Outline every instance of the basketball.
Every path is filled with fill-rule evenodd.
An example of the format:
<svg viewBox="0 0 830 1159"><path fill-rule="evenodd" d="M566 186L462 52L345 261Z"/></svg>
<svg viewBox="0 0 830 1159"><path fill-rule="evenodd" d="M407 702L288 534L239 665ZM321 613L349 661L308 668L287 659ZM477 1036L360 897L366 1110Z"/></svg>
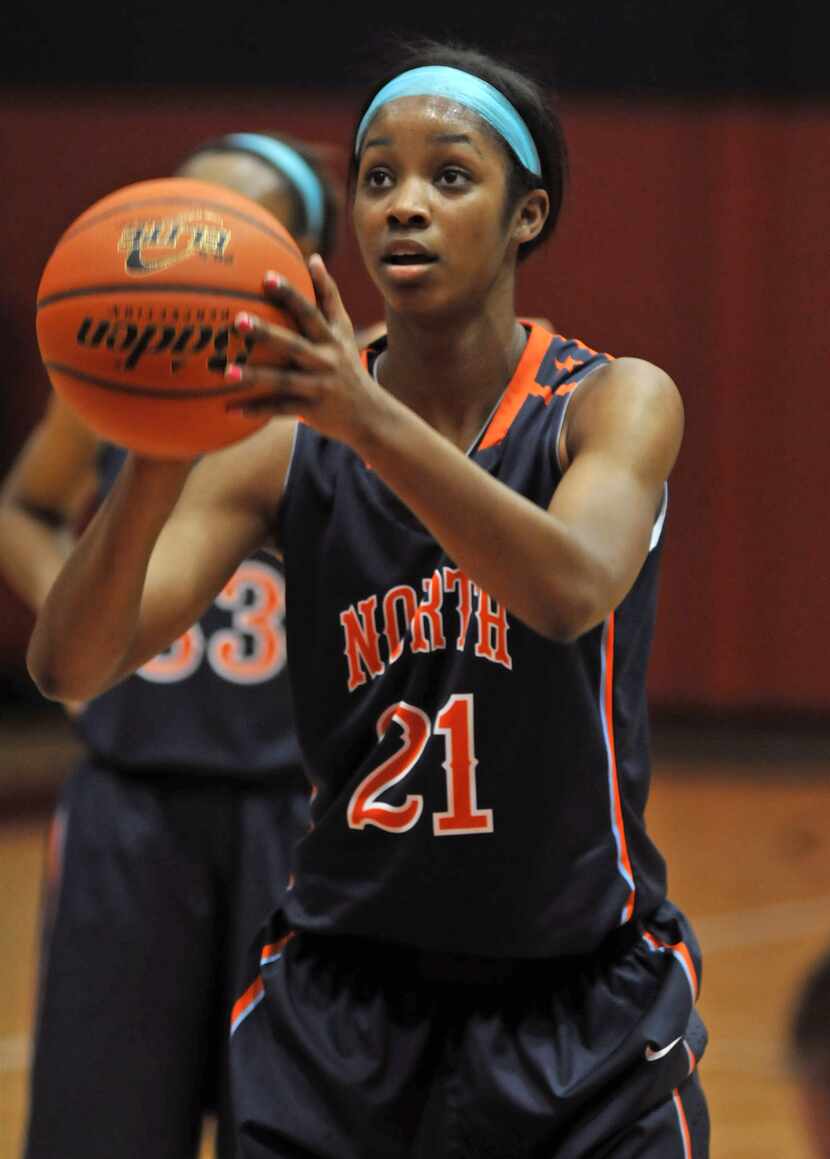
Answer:
<svg viewBox="0 0 830 1159"><path fill-rule="evenodd" d="M302 254L284 226L258 204L221 186L180 178L143 181L120 189L93 204L62 234L43 271L37 294L37 336L40 354L55 391L101 439L156 458L183 458L220 448L244 438L270 419L268 414L251 419L225 408L230 398L256 397L256 388L244 390L224 380L226 366L254 360L251 341L233 333L233 319L245 308L272 322L294 329L294 322L265 297L262 278L268 269L280 273L309 301L314 302L313 286Z"/></svg>

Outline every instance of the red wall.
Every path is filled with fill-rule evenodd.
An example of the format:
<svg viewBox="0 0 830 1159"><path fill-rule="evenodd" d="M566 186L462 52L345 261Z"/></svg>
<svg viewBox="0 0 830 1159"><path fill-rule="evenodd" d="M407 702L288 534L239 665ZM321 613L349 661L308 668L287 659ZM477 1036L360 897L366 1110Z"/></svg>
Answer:
<svg viewBox="0 0 830 1159"><path fill-rule="evenodd" d="M572 183L558 234L522 271L519 308L553 317L560 330L613 353L639 355L660 364L675 378L686 402L688 433L673 476L660 616L651 679L653 703L662 708L821 710L830 707L830 687L820 679L820 658L830 650L830 621L824 606L830 563L825 500L828 491L826 369L830 362L830 264L827 260L827 191L830 187L830 110L820 108L617 103L569 99L562 105L572 156ZM34 299L39 274L60 232L93 201L124 183L169 173L186 144L227 130L274 128L332 144L346 143L357 99L349 92L337 95L155 91L87 94L5 92L0 124L5 162L1 334L5 359L1 461L6 465L42 407L48 392L34 342ZM362 270L351 237L345 237L333 267L357 323L378 317L379 303ZM0 587L0 669L19 669L31 620L6 590Z"/></svg>

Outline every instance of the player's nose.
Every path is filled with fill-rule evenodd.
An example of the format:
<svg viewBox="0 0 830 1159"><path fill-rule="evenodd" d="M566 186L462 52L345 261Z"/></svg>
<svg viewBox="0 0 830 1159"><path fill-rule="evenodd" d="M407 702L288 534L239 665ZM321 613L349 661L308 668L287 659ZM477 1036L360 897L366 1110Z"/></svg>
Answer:
<svg viewBox="0 0 830 1159"><path fill-rule="evenodd" d="M397 183L387 203L387 220L390 225L401 225L411 228L424 228L430 224L429 200L423 181L411 177Z"/></svg>

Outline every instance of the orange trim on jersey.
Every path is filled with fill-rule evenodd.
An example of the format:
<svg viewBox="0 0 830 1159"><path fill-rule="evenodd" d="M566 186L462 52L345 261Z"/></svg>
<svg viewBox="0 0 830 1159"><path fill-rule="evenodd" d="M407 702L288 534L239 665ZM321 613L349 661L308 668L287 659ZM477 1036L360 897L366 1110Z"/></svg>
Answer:
<svg viewBox="0 0 830 1159"><path fill-rule="evenodd" d="M258 976L237 1000L233 1006L231 1014L231 1026L234 1026L239 1018L249 1009L254 1002L260 998L264 991L264 985L262 979Z"/></svg>
<svg viewBox="0 0 830 1159"><path fill-rule="evenodd" d="M691 1139L689 1128L682 1102L679 1095L679 1091L675 1089L672 1093L672 1096L677 1114L678 1121L683 1141L684 1153L684 1159L693 1159Z"/></svg>
<svg viewBox="0 0 830 1159"><path fill-rule="evenodd" d="M684 1045L688 1056L690 1065L689 1076L691 1076L696 1068L697 1062L696 1056L684 1038Z"/></svg>
<svg viewBox="0 0 830 1159"><path fill-rule="evenodd" d="M539 385L535 380L535 376L553 337L552 333L537 323L531 323L528 340L513 377L508 385L500 402L478 445L480 451L495 445L504 438L526 399L531 395L541 396L547 404L553 396L552 387Z"/></svg>
<svg viewBox="0 0 830 1159"><path fill-rule="evenodd" d="M695 1000L699 995L699 981L692 957L685 943L681 942L671 944L660 941L650 931L644 930L643 937L654 950L662 950L672 953L679 959L687 974Z"/></svg>
<svg viewBox="0 0 830 1159"><path fill-rule="evenodd" d="M612 804L617 836L619 861L625 878L630 885L630 893L622 913L621 924L625 924L630 918L633 912L635 900L634 878L628 850L621 804L615 745L613 702L614 653L615 633L615 615L613 611L609 616L605 645L605 686L603 691L605 720L608 750L610 781L612 796Z"/></svg>
<svg viewBox="0 0 830 1159"><path fill-rule="evenodd" d="M261 975L258 975L233 1005L230 1017L231 1034L235 1031L237 1027L259 1002L264 994L264 983ZM260 966L269 964L278 957L285 946L296 934L293 930L276 942L263 945L260 955Z"/></svg>
<svg viewBox="0 0 830 1159"><path fill-rule="evenodd" d="M275 943L267 944L263 945L260 956L260 964L266 964L272 959L279 955L287 944L295 935L295 931L292 930L287 934Z"/></svg>

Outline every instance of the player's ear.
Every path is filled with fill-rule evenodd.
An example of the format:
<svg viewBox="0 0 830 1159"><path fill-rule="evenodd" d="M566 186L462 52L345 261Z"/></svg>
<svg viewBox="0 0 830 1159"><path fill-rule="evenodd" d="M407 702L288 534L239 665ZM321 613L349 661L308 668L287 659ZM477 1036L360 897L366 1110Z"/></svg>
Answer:
<svg viewBox="0 0 830 1159"><path fill-rule="evenodd" d="M522 245L534 239L541 231L549 214L550 204L548 193L544 189L538 188L526 194L518 205L514 218L514 237L518 245Z"/></svg>

